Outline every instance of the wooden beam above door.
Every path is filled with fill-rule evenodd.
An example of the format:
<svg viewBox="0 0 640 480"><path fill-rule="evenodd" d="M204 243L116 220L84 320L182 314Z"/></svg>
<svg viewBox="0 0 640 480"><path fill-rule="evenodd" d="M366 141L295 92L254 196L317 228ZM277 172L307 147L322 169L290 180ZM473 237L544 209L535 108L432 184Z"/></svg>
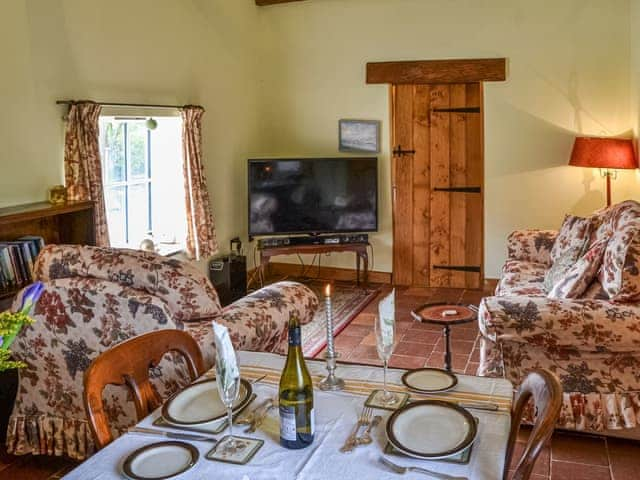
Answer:
<svg viewBox="0 0 640 480"><path fill-rule="evenodd" d="M367 63L366 68L367 75L366 84L426 84L463 83L493 81L504 81L506 77L506 58L488 58L486 59L462 59L440 60L411 61L375 62Z"/></svg>
<svg viewBox="0 0 640 480"><path fill-rule="evenodd" d="M256 5L259 6L266 6L285 3L289 3L299 1L306 1L304 0L255 0Z"/></svg>

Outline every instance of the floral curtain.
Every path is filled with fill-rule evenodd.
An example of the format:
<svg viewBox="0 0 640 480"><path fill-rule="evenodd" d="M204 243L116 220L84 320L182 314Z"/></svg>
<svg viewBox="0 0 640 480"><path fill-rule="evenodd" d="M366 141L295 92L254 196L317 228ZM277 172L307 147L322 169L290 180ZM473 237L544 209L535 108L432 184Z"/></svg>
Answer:
<svg viewBox="0 0 640 480"><path fill-rule="evenodd" d="M181 112L183 123L182 131L184 166L187 222L187 251L190 256L197 259L214 254L218 249L216 237L215 225L212 213L202 159L202 149L201 120L205 110L199 106L185 106Z"/></svg>
<svg viewBox="0 0 640 480"><path fill-rule="evenodd" d="M93 201L95 205L95 238L97 246L109 246L109 239L102 180L102 169L99 150L99 117L101 110L101 106L93 102L79 102L71 105L66 126L64 159L65 167L65 179L68 200L75 201Z"/></svg>

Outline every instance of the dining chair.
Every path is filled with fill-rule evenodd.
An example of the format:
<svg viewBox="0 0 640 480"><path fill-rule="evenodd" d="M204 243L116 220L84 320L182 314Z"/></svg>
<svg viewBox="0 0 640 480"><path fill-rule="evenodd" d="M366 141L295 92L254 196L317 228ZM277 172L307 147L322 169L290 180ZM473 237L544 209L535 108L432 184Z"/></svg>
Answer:
<svg viewBox="0 0 640 480"><path fill-rule="evenodd" d="M545 444L553 433L555 425L559 417L562 404L562 387L556 375L545 369L538 369L529 373L519 387L511 414L511 425L503 478L507 479L520 427L529 403L533 399L534 424L520 459L518 460L510 480L525 480L529 479L536 461Z"/></svg>
<svg viewBox="0 0 640 480"><path fill-rule="evenodd" d="M86 371L84 377L84 404L96 446L99 450L109 444L113 439L103 401L103 390L108 385L125 385L132 394L136 409L137 418L139 421L161 405L162 401L150 382L149 369L158 365L167 352L176 352L182 355L186 361L190 377L192 381L204 373L205 366L202 354L197 343L188 333L173 329L164 329L140 335L125 341L104 352L94 359Z"/></svg>

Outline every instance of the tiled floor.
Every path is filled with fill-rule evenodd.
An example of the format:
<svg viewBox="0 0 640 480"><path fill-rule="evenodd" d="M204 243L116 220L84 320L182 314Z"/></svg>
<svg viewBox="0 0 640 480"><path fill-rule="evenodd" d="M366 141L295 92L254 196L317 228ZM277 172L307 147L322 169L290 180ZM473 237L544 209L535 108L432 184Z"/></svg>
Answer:
<svg viewBox="0 0 640 480"><path fill-rule="evenodd" d="M640 443L615 439L557 432L539 457L531 480L631 480L640 478ZM399 289L396 302L398 342L390 366L400 368L414 368L426 365L442 367L443 361L443 346L440 329L434 326L413 322L409 312L418 305L430 301L462 301L476 304L484 294L480 291L443 289L410 289ZM373 319L378 304L374 300L336 339L336 345L342 361L371 364L381 364L376 352ZM58 478L72 463L66 460L47 457L15 457L7 455L2 447L0 451L0 479L23 480L44 480ZM478 366L479 356L477 341L478 330L476 324L453 327L452 335L453 365L455 371L474 374ZM529 429L522 429L514 457L522 451L529 433ZM390 287L382 287L381 295L390 291Z"/></svg>

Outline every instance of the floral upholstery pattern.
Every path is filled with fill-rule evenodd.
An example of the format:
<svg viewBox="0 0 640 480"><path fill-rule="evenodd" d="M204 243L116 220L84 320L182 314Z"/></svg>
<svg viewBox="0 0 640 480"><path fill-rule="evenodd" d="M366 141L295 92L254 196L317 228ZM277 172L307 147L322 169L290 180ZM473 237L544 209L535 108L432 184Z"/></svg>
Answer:
<svg viewBox="0 0 640 480"><path fill-rule="evenodd" d="M221 309L217 293L209 281L194 265L174 259L162 257L152 252L73 245L47 245L34 264L35 276L42 281L73 277L88 277L112 282L138 290L160 298L166 303L174 320L184 321L220 315Z"/></svg>
<svg viewBox="0 0 640 480"><path fill-rule="evenodd" d="M591 239L592 225L590 218L584 218L571 215L566 215L550 254L552 263L554 263L562 258L572 258L574 261L581 257L588 247Z"/></svg>
<svg viewBox="0 0 640 480"><path fill-rule="evenodd" d="M519 230L510 234L507 241L508 256L510 260L537 263L549 266L552 262L551 257L551 251L554 245L558 232L550 230Z"/></svg>
<svg viewBox="0 0 640 480"><path fill-rule="evenodd" d="M589 217L592 227L589 239L590 270L579 286L570 287L569 295L578 298L551 298L536 293L543 290L544 271L552 266L547 248L534 246L548 244L545 239L556 237L552 232L546 232L541 240L538 232L513 232L508 241L509 259L506 263L495 296L485 298L481 301L478 319L481 333L481 355L478 375L504 376L517 387L530 371L537 368L546 368L554 372L562 382L564 399L562 412L558 425L562 428L640 438L640 269L640 229L640 203L629 201L598 211ZM568 292L553 292L551 296L563 296ZM599 271L593 278L594 266L599 263ZM559 290L565 290L568 285L560 285Z"/></svg>
<svg viewBox="0 0 640 480"><path fill-rule="evenodd" d="M548 295L549 298L579 298L587 289L596 277L601 265L603 255L608 243L608 239L604 239L596 242L591 247L583 256L570 266L564 274L552 287ZM544 277L546 282L547 276Z"/></svg>
<svg viewBox="0 0 640 480"><path fill-rule="evenodd" d="M547 294L543 286L545 272L548 267L545 264L511 260L504 265L501 277L496 289L496 295L520 295L543 296Z"/></svg>
<svg viewBox="0 0 640 480"><path fill-rule="evenodd" d="M14 355L28 365L20 373L20 385L7 432L7 451L17 454L65 455L81 461L93 452L94 447L82 400L84 371L95 357L112 346L133 336L163 328L183 329L191 334L199 344L208 367L213 366L215 355L212 321L227 325L236 349L277 352L285 351L290 314L298 315L302 323L311 322L319 301L310 289L295 282L281 282L257 291L221 310L215 291L204 275L189 265L150 253L82 247L48 246L37 260L37 275L45 284L45 289L33 312L35 323L23 330L13 345ZM183 386L189 377L180 357L168 354L151 373L152 383L162 397L166 398ZM105 404L115 435L135 423L135 408L124 387L108 386L104 393ZM20 294L13 305L20 305ZM217 313L205 317L209 310ZM183 306L185 311L173 311ZM210 290L213 296L205 299Z"/></svg>

